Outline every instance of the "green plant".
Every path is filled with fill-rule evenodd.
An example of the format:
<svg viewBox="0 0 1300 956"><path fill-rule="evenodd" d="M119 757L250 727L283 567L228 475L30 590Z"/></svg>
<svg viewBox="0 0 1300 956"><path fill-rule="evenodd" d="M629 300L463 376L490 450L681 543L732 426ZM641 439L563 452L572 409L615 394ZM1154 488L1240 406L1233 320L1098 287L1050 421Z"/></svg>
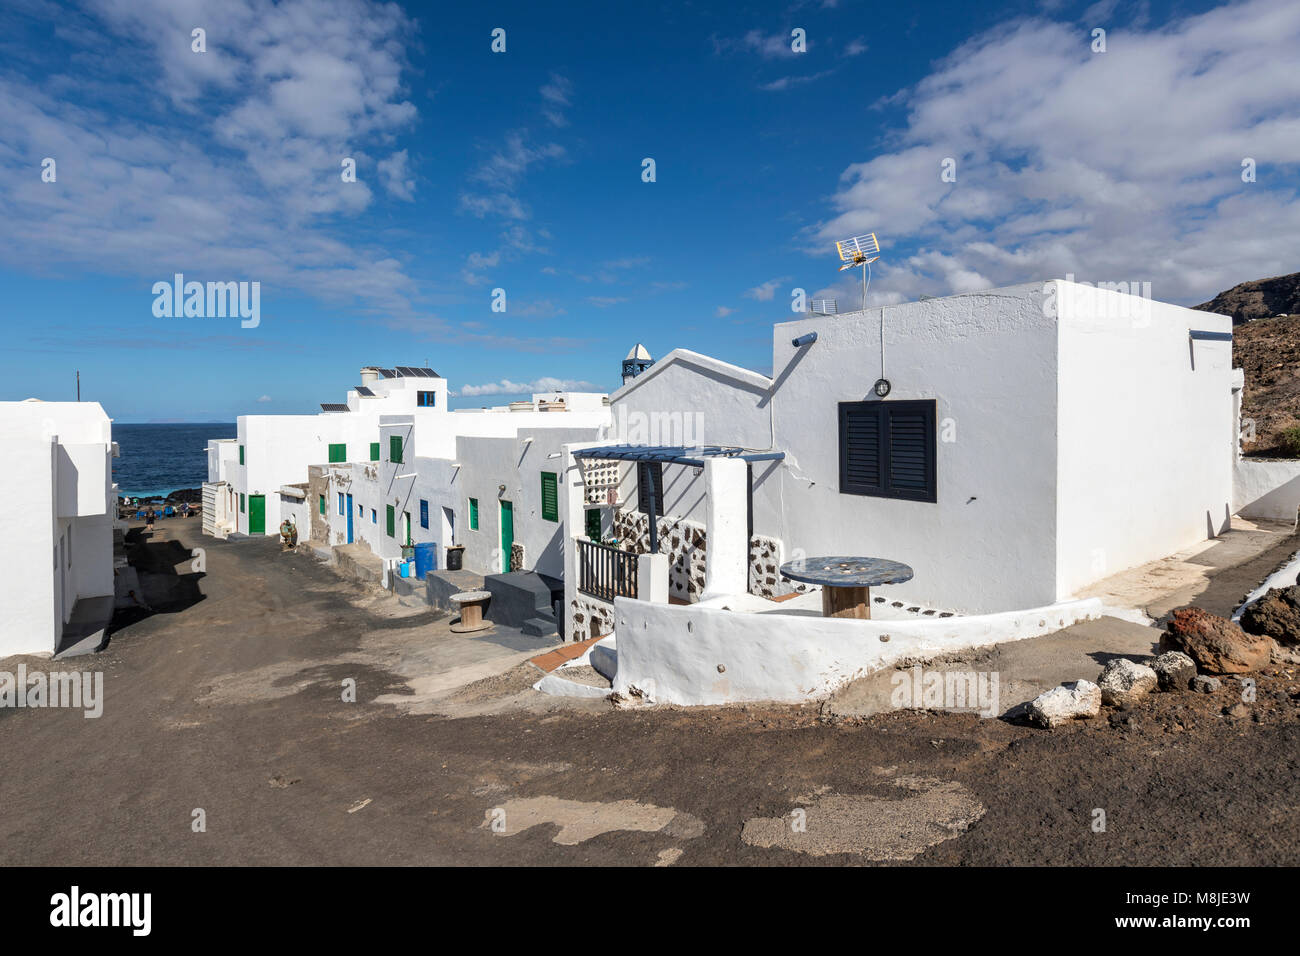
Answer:
<svg viewBox="0 0 1300 956"><path fill-rule="evenodd" d="M1294 457L1300 457L1300 425L1296 425L1282 430L1280 438L1281 447L1290 455Z"/></svg>

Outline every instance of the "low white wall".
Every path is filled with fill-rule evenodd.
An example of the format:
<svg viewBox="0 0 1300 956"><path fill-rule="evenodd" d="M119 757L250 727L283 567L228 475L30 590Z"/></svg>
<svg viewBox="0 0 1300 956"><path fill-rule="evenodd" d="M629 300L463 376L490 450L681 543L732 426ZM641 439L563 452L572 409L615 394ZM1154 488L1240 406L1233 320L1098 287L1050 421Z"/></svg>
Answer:
<svg viewBox="0 0 1300 956"><path fill-rule="evenodd" d="M1282 520L1295 523L1300 505L1300 460L1258 460L1240 459L1235 463L1233 512L1248 518Z"/></svg>
<svg viewBox="0 0 1300 956"><path fill-rule="evenodd" d="M624 695L635 685L660 702L694 705L766 700L791 702L824 698L840 686L908 657L931 655L1036 637L1102 614L1101 602L1093 598L1025 610L936 620L866 621L771 613L743 614L694 605L664 605L617 597L615 613L618 667L613 690Z"/></svg>

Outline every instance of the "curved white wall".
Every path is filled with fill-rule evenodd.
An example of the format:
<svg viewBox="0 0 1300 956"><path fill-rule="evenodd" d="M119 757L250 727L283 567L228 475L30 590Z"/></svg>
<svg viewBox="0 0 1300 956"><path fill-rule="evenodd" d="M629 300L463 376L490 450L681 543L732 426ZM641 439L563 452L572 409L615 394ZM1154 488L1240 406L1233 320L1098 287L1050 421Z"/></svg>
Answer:
<svg viewBox="0 0 1300 956"><path fill-rule="evenodd" d="M791 702L824 698L841 685L909 657L935 654L1035 637L1102 614L1101 602L1093 598L1038 608L976 616L924 620L860 621L774 613L746 614L695 605L669 605L619 598L615 602L617 671L612 690L625 695L634 686L649 692L659 702L693 705L766 700Z"/></svg>

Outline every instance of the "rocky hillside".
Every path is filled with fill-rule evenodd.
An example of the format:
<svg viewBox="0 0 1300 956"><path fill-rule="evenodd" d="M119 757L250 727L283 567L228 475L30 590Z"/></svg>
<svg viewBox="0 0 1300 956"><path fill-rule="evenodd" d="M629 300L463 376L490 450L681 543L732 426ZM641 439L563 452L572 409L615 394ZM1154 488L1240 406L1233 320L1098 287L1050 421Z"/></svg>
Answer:
<svg viewBox="0 0 1300 956"><path fill-rule="evenodd" d="M1242 418L1254 420L1255 442L1243 442L1243 452L1251 457L1300 457L1300 450L1286 443L1282 434L1284 430L1300 425L1300 313L1285 318L1259 319L1238 325L1234 330L1234 365L1243 368L1245 381L1243 396Z"/></svg>
<svg viewBox="0 0 1300 956"><path fill-rule="evenodd" d="M1246 282L1220 293L1210 301L1193 307L1200 310L1232 316L1235 325L1253 320L1300 313L1300 272L1293 274Z"/></svg>
<svg viewBox="0 0 1300 956"><path fill-rule="evenodd" d="M1242 412L1244 437L1249 434L1248 419L1254 422L1254 441L1243 441L1243 452L1250 457L1300 458L1300 448L1284 436L1284 432L1300 425L1300 272L1289 275L1245 282L1219 294L1195 309L1231 316L1234 323L1234 366L1243 368L1245 381Z"/></svg>

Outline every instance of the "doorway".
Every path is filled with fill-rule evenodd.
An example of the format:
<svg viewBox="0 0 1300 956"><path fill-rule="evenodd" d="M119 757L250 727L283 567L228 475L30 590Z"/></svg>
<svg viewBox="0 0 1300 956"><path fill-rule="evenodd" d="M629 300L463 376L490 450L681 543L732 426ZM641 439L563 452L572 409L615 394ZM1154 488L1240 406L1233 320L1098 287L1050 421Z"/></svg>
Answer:
<svg viewBox="0 0 1300 956"><path fill-rule="evenodd" d="M511 502L506 500L500 500L500 516L502 563L501 571L506 574L510 569L513 540L513 507Z"/></svg>
<svg viewBox="0 0 1300 956"><path fill-rule="evenodd" d="M265 495L249 495L248 502L249 535L265 534Z"/></svg>
<svg viewBox="0 0 1300 956"><path fill-rule="evenodd" d="M346 538L347 543L350 544L354 542L354 529L353 494L346 494L347 531Z"/></svg>

